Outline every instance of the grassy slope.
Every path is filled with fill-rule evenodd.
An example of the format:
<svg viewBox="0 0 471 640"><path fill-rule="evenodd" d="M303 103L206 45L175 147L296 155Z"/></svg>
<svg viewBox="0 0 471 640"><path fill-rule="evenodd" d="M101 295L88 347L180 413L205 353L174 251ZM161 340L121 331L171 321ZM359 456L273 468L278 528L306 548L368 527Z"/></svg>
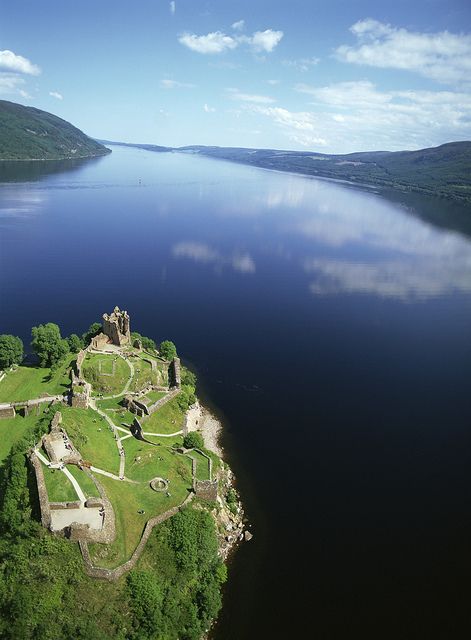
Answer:
<svg viewBox="0 0 471 640"><path fill-rule="evenodd" d="M121 393L129 379L131 372L128 363L120 357L110 355L92 354L87 354L83 364L83 375L86 380L92 384L93 390L93 395L97 395L102 392L105 395L112 395ZM113 360L115 363L114 370L114 374L111 374L113 367ZM100 362L101 364L101 373L100 370Z"/></svg>
<svg viewBox="0 0 471 640"><path fill-rule="evenodd" d="M5 402L24 401L41 397L45 395L53 395L62 394L66 391L70 384L69 371L71 363L75 358L75 355L70 354L63 362L56 372L51 377L51 372L49 368L43 368L31 366L20 366L15 370L7 373L5 379L0 382L0 402Z"/></svg>
<svg viewBox="0 0 471 640"><path fill-rule="evenodd" d="M29 416L23 417L18 415L14 418L0 419L0 465L8 455L13 445L30 429L35 425L38 420L38 416L31 414Z"/></svg>
<svg viewBox="0 0 471 640"><path fill-rule="evenodd" d="M183 428L185 412L181 410L178 404L178 397L175 397L156 411L155 413L141 422L144 432L167 434L175 433Z"/></svg>
<svg viewBox="0 0 471 640"><path fill-rule="evenodd" d="M427 193L464 201L471 202L471 142L464 141L445 144L438 147L415 151L354 153L345 155L331 155L308 152L282 151L263 149L226 148L218 147L187 147L182 149L213 157L266 168L365 183Z"/></svg>
<svg viewBox="0 0 471 640"><path fill-rule="evenodd" d="M96 156L110 153L107 148L86 136L83 132L64 120L44 111L10 102L0 100L0 160L57 159L64 159Z"/></svg>

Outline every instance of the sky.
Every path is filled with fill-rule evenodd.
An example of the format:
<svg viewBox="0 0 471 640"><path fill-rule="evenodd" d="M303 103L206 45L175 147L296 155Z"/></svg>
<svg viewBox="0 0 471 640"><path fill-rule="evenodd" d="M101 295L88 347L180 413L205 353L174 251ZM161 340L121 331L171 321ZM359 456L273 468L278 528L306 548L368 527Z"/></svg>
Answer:
<svg viewBox="0 0 471 640"><path fill-rule="evenodd" d="M390 3L366 0L86 0L72 3L65 0L4 0L0 17L0 98L49 111L73 123L92 137L109 140L158 144L167 146L210 145L287 149L333 153L373 150L418 149L456 140L471 140L471 2L467 0L396 0Z"/></svg>

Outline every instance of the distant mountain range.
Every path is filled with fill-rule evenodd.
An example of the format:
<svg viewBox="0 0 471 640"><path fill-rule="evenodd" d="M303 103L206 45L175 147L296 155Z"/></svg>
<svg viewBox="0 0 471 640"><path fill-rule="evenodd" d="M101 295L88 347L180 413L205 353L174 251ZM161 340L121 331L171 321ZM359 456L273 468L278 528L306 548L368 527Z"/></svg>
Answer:
<svg viewBox="0 0 471 640"><path fill-rule="evenodd" d="M33 107L28 107L12 102L0 100L0 160L53 160L92 157L110 153L109 149L87 136L81 131L66 121L52 114Z"/></svg>
<svg viewBox="0 0 471 640"><path fill-rule="evenodd" d="M188 146L176 148L149 144L139 144L94 140L66 121L42 110L6 101L0 101L0 160L36 160L82 158L104 155L110 152L103 144L109 144L140 148L157 152L168 152L173 151L198 154L259 167L406 191L413 191L464 202L471 203L471 142L467 141L448 143L437 147L414 151L389 151L365 152L337 155L308 152L209 146Z"/></svg>
<svg viewBox="0 0 471 640"><path fill-rule="evenodd" d="M118 143L109 143L137 147L155 151L174 151L198 154L269 169L284 171L402 190L419 192L464 202L471 202L471 141L450 142L437 147L413 151L390 152L386 151L362 152L340 155L280 150L206 146L191 146L172 148L153 145Z"/></svg>

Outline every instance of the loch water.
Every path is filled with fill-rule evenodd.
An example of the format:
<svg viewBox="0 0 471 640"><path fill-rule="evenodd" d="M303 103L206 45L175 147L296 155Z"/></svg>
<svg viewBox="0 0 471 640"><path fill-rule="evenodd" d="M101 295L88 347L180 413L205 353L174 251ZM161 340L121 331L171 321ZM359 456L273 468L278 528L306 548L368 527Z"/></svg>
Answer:
<svg viewBox="0 0 471 640"><path fill-rule="evenodd" d="M60 324L63 334L82 331L116 305L129 310L133 328L157 340L172 339L198 373L201 394L225 421L222 443L239 483L254 539L241 545L232 561L221 616L213 634L216 640L315 638L326 640L359 637L366 639L469 638L471 555L470 459L471 399L471 210L418 195L376 193L372 189L268 171L192 155L113 147L112 155L85 161L21 163L0 163L0 333L20 334L27 344L31 325L51 321Z"/></svg>

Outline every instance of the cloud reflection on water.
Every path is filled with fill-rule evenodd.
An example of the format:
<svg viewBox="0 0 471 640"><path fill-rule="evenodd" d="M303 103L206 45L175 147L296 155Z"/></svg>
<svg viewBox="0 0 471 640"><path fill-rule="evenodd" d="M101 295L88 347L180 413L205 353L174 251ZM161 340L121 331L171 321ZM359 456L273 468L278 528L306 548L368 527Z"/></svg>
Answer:
<svg viewBox="0 0 471 640"><path fill-rule="evenodd" d="M255 273L256 269L255 262L249 254L244 252L235 252L231 255L224 255L215 249L204 243L189 241L176 243L172 248L173 255L178 258L187 258L200 263L213 264L218 267L230 266L236 271L247 274L250 273Z"/></svg>

